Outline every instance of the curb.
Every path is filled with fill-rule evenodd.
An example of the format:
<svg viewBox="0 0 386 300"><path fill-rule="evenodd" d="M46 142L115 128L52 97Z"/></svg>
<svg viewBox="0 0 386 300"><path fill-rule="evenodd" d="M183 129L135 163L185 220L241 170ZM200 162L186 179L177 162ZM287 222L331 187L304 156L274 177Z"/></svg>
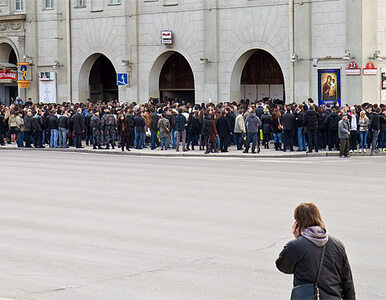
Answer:
<svg viewBox="0 0 386 300"><path fill-rule="evenodd" d="M153 157L173 157L171 158L181 157L186 158L195 157L202 158L200 157L223 158L292 158L322 157L339 157L339 151L313 153L309 154L303 152L301 153L291 153L278 155L276 154L245 154L219 153L215 154L191 153L161 153L139 152L134 151L128 152L105 150L83 149L70 148L66 149L56 148L57 149L47 148L40 149L32 148L5 147L0 149L1 150L34 151L40 151L45 152L49 151L54 152L86 153L99 154L104 154L126 156ZM361 157L378 156L386 156L386 152L382 152L371 155L369 151L368 153L353 153L349 156Z"/></svg>

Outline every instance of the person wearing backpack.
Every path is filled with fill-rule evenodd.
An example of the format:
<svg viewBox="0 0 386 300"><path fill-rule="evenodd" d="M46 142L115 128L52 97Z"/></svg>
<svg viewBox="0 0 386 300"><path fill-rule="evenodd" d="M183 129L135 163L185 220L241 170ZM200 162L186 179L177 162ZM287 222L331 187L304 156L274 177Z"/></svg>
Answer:
<svg viewBox="0 0 386 300"><path fill-rule="evenodd" d="M301 203L295 208L294 215L295 221L292 226L292 232L295 239L287 243L276 261L276 266L282 273L294 275L293 283L294 287L292 291L291 300L305 300L309 299L332 300L355 300L356 298L352 274L351 269L344 245L340 241L329 234L323 221L319 210L315 204L311 203Z"/></svg>

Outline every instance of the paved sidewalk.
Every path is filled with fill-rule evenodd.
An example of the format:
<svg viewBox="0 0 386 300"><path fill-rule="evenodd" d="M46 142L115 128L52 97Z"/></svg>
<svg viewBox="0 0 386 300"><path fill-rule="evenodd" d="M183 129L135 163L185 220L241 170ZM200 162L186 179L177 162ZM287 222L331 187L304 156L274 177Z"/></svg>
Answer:
<svg viewBox="0 0 386 300"><path fill-rule="evenodd" d="M156 150L150 150L150 148L146 148L141 150L135 149L131 149L131 151L123 151L119 148L107 150L104 149L100 150L96 150L91 146L85 146L84 148L78 149L72 147L64 149L60 148L52 149L48 147L42 149L28 148L19 148L15 145L0 146L0 150L10 150L33 151L58 151L84 153L97 153L121 155L147 156L156 157L222 157L245 158L293 158L339 156L339 151L322 151L310 153L296 151L292 152L288 151L285 152L281 151L276 151L273 149L262 149L259 154L254 154L250 153L246 154L241 151L236 150L235 146L229 147L229 152L225 153L217 152L219 153L204 154L204 152L197 147L194 151L192 150L184 152L180 150L178 153L175 149L161 150L159 146ZM350 153L351 156L371 156L370 149L365 153ZM386 156L386 152L381 152L379 153L375 153L374 156Z"/></svg>

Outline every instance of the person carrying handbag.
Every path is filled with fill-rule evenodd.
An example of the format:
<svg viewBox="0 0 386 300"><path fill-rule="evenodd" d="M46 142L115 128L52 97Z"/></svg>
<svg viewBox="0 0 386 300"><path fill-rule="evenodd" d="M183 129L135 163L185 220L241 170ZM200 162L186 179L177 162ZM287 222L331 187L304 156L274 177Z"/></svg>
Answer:
<svg viewBox="0 0 386 300"><path fill-rule="evenodd" d="M276 265L279 270L286 274L294 274L293 287L291 296L291 300L355 300L356 298L351 269L344 246L339 240L330 236L323 222L318 208L312 203L301 203L296 208L294 214L295 221L293 225L292 230L295 239L286 244L276 261Z"/></svg>

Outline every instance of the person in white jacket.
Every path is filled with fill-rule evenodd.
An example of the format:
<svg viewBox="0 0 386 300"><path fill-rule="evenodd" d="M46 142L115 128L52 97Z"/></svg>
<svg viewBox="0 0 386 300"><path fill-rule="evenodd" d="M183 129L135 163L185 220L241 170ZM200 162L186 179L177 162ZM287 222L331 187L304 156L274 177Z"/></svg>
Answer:
<svg viewBox="0 0 386 300"><path fill-rule="evenodd" d="M241 109L237 112L239 112L235 120L235 124L234 131L236 140L237 150L242 150L242 141L246 132L244 119L243 116L244 112L243 109Z"/></svg>

